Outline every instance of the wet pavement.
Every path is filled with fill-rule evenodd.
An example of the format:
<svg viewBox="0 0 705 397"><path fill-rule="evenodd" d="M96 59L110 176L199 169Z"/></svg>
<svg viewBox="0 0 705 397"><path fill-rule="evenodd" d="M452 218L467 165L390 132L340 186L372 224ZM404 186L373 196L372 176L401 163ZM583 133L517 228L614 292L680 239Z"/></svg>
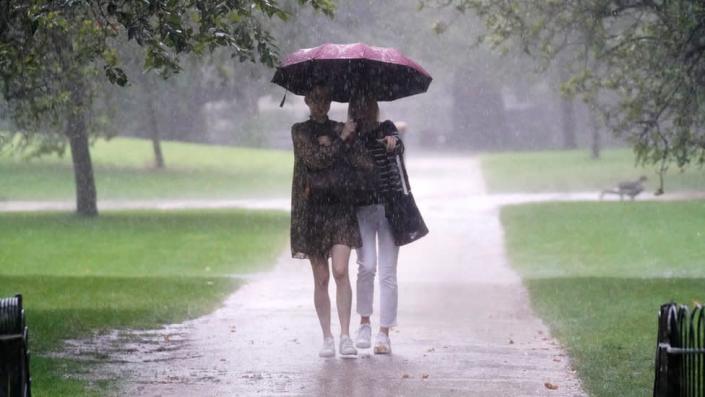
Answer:
<svg viewBox="0 0 705 397"><path fill-rule="evenodd" d="M399 326L391 333L393 356L379 356L362 349L357 359L322 359L316 356L322 340L312 301L312 278L308 262L290 259L284 252L273 272L250 277L247 283L227 299L219 310L195 320L150 331L117 331L87 340L68 341L64 353L95 364L89 374L79 375L90 380L119 379L114 395L167 396L247 396L251 395L330 396L585 396L563 350L551 337L547 328L533 313L519 276L509 268L504 250L502 229L498 217L499 207L507 202L485 195L484 184L476 159L423 158L409 160L409 170L415 194L431 232L426 238L401 249L399 264ZM351 277L354 284L355 266L351 264ZM333 314L335 335L338 320ZM331 293L334 298L334 284L331 280Z"/></svg>
<svg viewBox="0 0 705 397"><path fill-rule="evenodd" d="M249 198L247 199L170 199L148 200L98 200L98 207L100 211L127 210L161 210L204 209L223 209L232 208L262 210L275 210L290 211L290 198L269 198L265 199ZM472 193L463 198L468 205L475 208L490 208L505 205L555 201L560 202L583 201L620 201L619 196L610 195L601 200L598 192L546 192L544 193L500 193L496 194ZM75 211L75 201L30 201L4 200L0 199L0 212L57 211ZM705 199L705 192L674 192L659 196L649 193L645 193L637 197L634 201L652 201L661 202Z"/></svg>

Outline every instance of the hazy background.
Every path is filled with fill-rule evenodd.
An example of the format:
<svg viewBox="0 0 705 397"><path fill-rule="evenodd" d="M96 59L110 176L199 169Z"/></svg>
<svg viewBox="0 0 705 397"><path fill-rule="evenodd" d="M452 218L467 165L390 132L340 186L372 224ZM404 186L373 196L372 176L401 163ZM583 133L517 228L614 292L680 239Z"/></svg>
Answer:
<svg viewBox="0 0 705 397"><path fill-rule="evenodd" d="M434 78L428 93L381 104L382 118L406 122L409 126L406 138L408 145L440 150L470 150L474 151L590 147L598 130L601 146L619 144L592 121L586 108L579 100L563 101L558 90L559 72L537 73L535 61L516 53L504 56L474 43L481 25L470 15L457 13L454 9L418 9L416 2L396 0L381 2L356 0L337 3L336 17L332 19L306 8L288 7L295 16L289 22L277 22L273 29L282 56L298 49L327 43L364 42L372 45L398 48L425 68ZM268 148L290 148L289 128L292 123L306 119L307 111L300 97L288 94L284 108L278 107L285 90L269 82L274 71L259 64L242 63L230 58L229 51L218 51L205 59L187 59L181 72L167 81L141 71L141 60L135 59L126 71L133 85L126 89L105 84L96 103L96 115L106 118L105 128L113 135L147 137L157 129L162 139ZM331 118L345 120L346 105L333 103Z"/></svg>

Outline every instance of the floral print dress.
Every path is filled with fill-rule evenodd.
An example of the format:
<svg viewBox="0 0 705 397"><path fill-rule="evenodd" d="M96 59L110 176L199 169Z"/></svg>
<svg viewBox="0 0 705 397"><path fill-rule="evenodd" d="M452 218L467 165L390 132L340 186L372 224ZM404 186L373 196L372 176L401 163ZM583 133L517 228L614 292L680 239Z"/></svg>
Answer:
<svg viewBox="0 0 705 397"><path fill-rule="evenodd" d="M362 245L354 205L346 203L327 202L313 199L308 184L308 176L309 172L331 167L341 156L345 156L353 163L363 167L372 167L371 159L367 158L361 141L349 145L338 138L344 124L327 119L320 122L311 119L305 122L294 124L291 131L294 149L294 168L292 186L291 225L290 233L292 257L302 259L311 257L328 258L333 245L340 244L358 249ZM321 145L317 139L321 134L331 137L331 144L327 146Z"/></svg>

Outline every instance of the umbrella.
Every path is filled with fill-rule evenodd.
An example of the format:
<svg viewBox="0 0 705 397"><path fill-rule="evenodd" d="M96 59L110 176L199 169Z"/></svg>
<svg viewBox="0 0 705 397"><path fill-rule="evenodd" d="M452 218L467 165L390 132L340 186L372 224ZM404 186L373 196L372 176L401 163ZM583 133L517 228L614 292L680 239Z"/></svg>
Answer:
<svg viewBox="0 0 705 397"><path fill-rule="evenodd" d="M394 48L373 47L362 43L346 44L332 44L328 43L317 47L299 50L288 55L277 69L272 81L277 84L298 95L304 95L315 84L324 84L330 87L333 101L348 102L356 92L363 92L374 97L378 101L388 101L425 92L433 78L419 65Z"/></svg>

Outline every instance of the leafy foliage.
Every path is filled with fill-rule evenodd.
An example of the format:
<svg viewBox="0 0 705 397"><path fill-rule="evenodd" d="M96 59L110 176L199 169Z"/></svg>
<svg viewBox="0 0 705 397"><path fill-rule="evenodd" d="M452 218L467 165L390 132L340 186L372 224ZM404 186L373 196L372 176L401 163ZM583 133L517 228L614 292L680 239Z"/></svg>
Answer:
<svg viewBox="0 0 705 397"><path fill-rule="evenodd" d="M90 131L99 131L94 122L102 119L89 113L94 110L92 97L99 89L96 78L101 67L108 81L123 87L129 81L121 65L118 48L133 40L144 53L144 68L158 70L165 78L178 71L180 55L192 53L198 55L219 47L229 47L240 61L257 60L267 65L273 65L276 59L276 47L263 22L273 18L286 19L288 14L281 9L276 1L262 0L147 0L141 1L87 0L69 0L63 1L35 0L17 3L3 1L0 5L0 85L10 114L24 139L25 147L37 135L41 137L38 154L55 151L62 154L67 143L71 148L77 191L77 213L88 216L97 216L97 198L89 148ZM296 0L301 5L307 4L331 14L333 6L330 0Z"/></svg>
<svg viewBox="0 0 705 397"><path fill-rule="evenodd" d="M460 12L473 11L482 21L487 29L480 39L506 51L517 48L532 55L547 65L554 60L570 70L570 77L563 82L563 92L567 95L579 95L603 114L607 123L616 134L627 138L634 148L640 163L660 163L662 172L672 163L682 168L694 162L702 165L705 161L705 3L692 0L573 0L569 1L547 0L449 0L426 2L447 7L453 6Z"/></svg>
<svg viewBox="0 0 705 397"><path fill-rule="evenodd" d="M3 1L0 5L0 87L7 104L7 111L13 118L18 127L28 129L60 127L68 114L87 111L90 98L76 102L77 97L87 97L100 72L112 83L123 87L129 81L123 67L119 49L127 42L135 42L143 52L145 69L153 69L168 77L180 70L180 55L192 53L199 56L222 46L232 50L232 56L241 61L258 61L271 67L277 61L277 48L265 22L273 18L286 20L289 14L274 1L264 0L230 1L194 0L170 1L121 1L109 0L89 1L73 0L61 1L38 0L25 2L13 2ZM296 0L301 5L308 5L329 15L333 12L332 0ZM83 91L71 95L80 81Z"/></svg>

